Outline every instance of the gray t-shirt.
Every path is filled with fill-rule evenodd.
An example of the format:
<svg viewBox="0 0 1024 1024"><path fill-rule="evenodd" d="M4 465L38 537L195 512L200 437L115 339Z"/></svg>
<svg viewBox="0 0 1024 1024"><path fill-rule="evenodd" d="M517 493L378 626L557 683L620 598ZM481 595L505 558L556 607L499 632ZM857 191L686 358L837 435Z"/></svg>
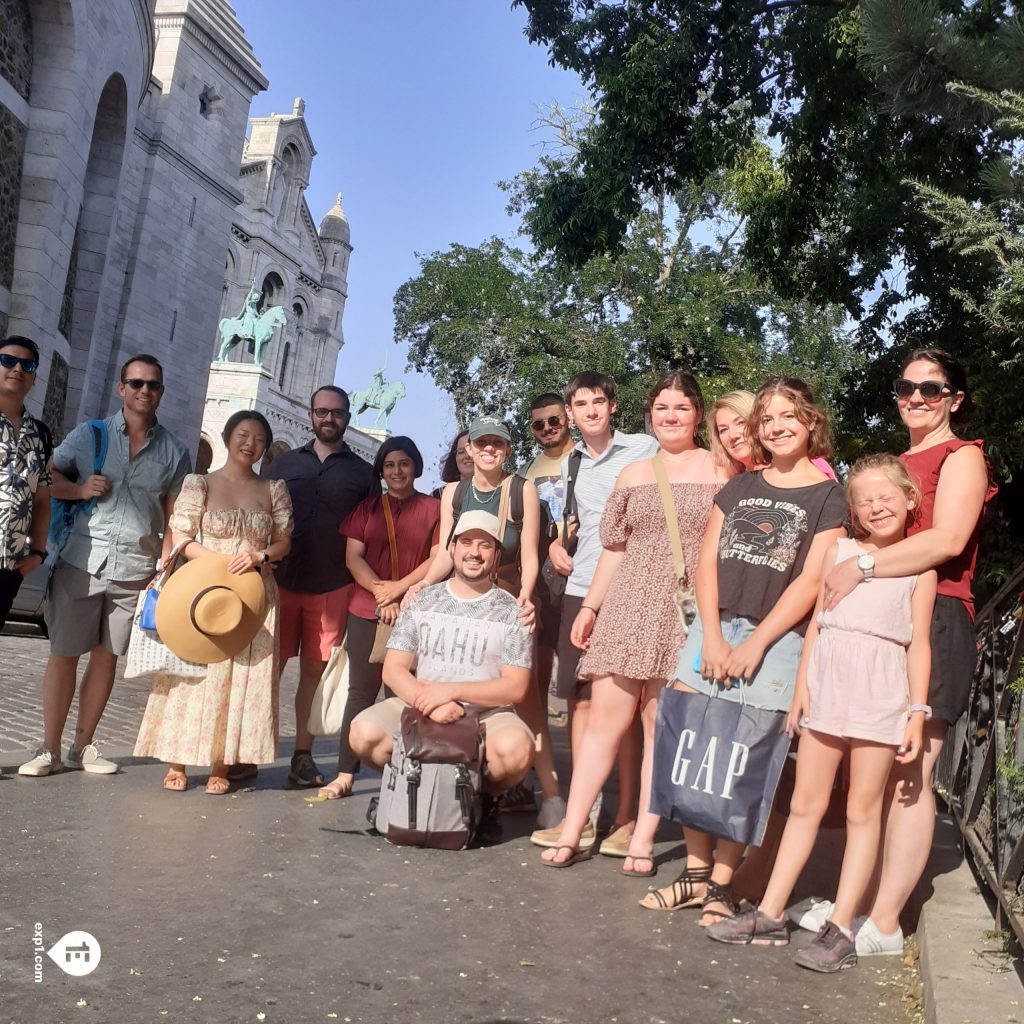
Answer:
<svg viewBox="0 0 1024 1024"><path fill-rule="evenodd" d="M810 546L818 533L847 525L849 510L842 488L832 480L797 488L780 488L765 482L761 470L736 475L716 494L715 503L724 513L718 556L718 586L720 611L760 621L769 613L792 581L802 572ZM809 618L793 628L802 635L805 631Z"/></svg>
<svg viewBox="0 0 1024 1024"><path fill-rule="evenodd" d="M657 440L646 434L626 434L615 430L611 443L596 459L590 456L583 441L576 446L582 455L574 492L574 498L579 520L576 551L573 557L573 570L567 581L566 594L582 597L587 593L603 549L600 537L600 523L606 503L622 470L628 464L652 457L658 449Z"/></svg>
<svg viewBox="0 0 1024 1024"><path fill-rule="evenodd" d="M495 586L483 596L470 600L455 597L447 581L425 588L418 596L417 600L398 616L388 643L388 648L415 654L413 671L419 679L438 682L481 682L500 678L502 666L531 669L533 645L529 631L521 625L518 606L514 597Z"/></svg>

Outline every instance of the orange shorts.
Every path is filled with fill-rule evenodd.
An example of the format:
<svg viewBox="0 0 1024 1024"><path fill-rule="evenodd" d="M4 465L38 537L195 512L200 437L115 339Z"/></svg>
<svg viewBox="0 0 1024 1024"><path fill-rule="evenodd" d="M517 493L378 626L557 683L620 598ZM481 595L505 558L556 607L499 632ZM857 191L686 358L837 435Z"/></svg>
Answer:
<svg viewBox="0 0 1024 1024"><path fill-rule="evenodd" d="M279 620L280 656L282 663L302 652L311 661L316 654L321 661L328 661L333 647L341 646L347 622L348 605L352 589L351 584L336 590L315 594L291 591L279 586Z"/></svg>

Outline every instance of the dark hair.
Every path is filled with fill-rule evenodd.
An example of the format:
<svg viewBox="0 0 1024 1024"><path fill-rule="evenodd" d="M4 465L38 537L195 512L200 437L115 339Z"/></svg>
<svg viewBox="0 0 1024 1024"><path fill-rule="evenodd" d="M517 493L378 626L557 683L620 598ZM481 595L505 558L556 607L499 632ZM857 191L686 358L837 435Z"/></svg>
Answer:
<svg viewBox="0 0 1024 1024"><path fill-rule="evenodd" d="M387 456L394 452L399 451L409 456L413 462L414 478L418 478L423 474L424 465L421 453L411 438L403 435L396 435L386 439L378 450L374 461L373 468L375 474L378 478L382 477L383 464Z"/></svg>
<svg viewBox="0 0 1024 1024"><path fill-rule="evenodd" d="M809 430L808 458L827 457L832 454L828 413L816 402L808 385L798 378L777 376L768 379L755 396L753 408L747 427L751 453L755 465L764 466L771 463L772 458L761 442L759 432L760 422L765 408L772 397L779 395L794 405L797 418Z"/></svg>
<svg viewBox="0 0 1024 1024"><path fill-rule="evenodd" d="M222 431L222 441L227 445L231 435L239 424L247 420L255 421L264 429L266 436L266 449L269 449L273 441L273 431L267 419L260 413L254 410L239 410L231 415L226 422Z"/></svg>
<svg viewBox="0 0 1024 1024"><path fill-rule="evenodd" d="M698 423L703 420L705 409L703 396L698 382L692 374L686 371L672 370L665 373L658 379L648 393L646 401L646 408L649 414L655 401L660 393L665 390L676 390L685 394L696 406Z"/></svg>
<svg viewBox="0 0 1024 1024"><path fill-rule="evenodd" d="M312 394L310 400L310 409L314 409L314 402L317 394L323 391L328 391L337 394L344 401L346 411L350 410L351 403L348 393L343 389L335 385L328 384L318 387Z"/></svg>
<svg viewBox="0 0 1024 1024"><path fill-rule="evenodd" d="M141 363L155 367L159 371L161 383L163 380L163 369L161 364L157 358L150 354L142 353L133 356L125 361L120 370L120 380L123 384L126 379L126 374L129 366L133 363Z"/></svg>
<svg viewBox="0 0 1024 1024"><path fill-rule="evenodd" d="M904 358L900 371L902 375L913 361L926 361L938 366L947 384L957 392L962 392L964 396L959 407L950 414L951 423L958 423L968 418L974 409L974 404L969 392L966 373L961 363L946 350L932 347L915 349Z"/></svg>
<svg viewBox="0 0 1024 1024"><path fill-rule="evenodd" d="M581 390L601 391L610 402L616 399L616 387L613 379L601 373L590 371L586 371L575 376L568 384L565 397L565 404L570 407L575 394Z"/></svg>
<svg viewBox="0 0 1024 1024"><path fill-rule="evenodd" d="M531 413L538 409L554 405L565 406L565 401L561 396L553 392L546 392L539 395L532 400L530 407Z"/></svg>
<svg viewBox="0 0 1024 1024"><path fill-rule="evenodd" d="M0 348L5 348L9 346L15 346L23 348L31 352L34 360L38 363L40 360L40 354L38 346L35 342L26 337L18 335L12 335L0 342Z"/></svg>
<svg viewBox="0 0 1024 1024"><path fill-rule="evenodd" d="M441 472L441 478L442 482L447 483L458 482L461 478L461 474L458 468L456 458L459 440L464 437L468 439L468 429L463 429L458 432L453 439L443 462Z"/></svg>

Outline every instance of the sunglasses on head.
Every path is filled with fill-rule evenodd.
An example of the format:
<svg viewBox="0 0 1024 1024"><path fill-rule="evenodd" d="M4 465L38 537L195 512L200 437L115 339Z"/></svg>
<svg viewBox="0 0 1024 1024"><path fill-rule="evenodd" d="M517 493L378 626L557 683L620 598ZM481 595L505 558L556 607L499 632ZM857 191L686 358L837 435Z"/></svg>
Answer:
<svg viewBox="0 0 1024 1024"><path fill-rule="evenodd" d="M18 357L8 353L0 353L0 366L6 369L13 369L20 364L21 369L28 374L34 374L38 367L38 361L31 358Z"/></svg>
<svg viewBox="0 0 1024 1024"><path fill-rule="evenodd" d="M130 378L122 381L123 384L136 392L144 388L150 392L159 393L164 389L163 383L159 381L151 379Z"/></svg>
<svg viewBox="0 0 1024 1024"><path fill-rule="evenodd" d="M534 431L541 431L545 426L550 427L557 427L563 425L563 419L559 416L550 416L545 419L541 418L533 420L530 425Z"/></svg>
<svg viewBox="0 0 1024 1024"><path fill-rule="evenodd" d="M944 394L952 394L953 390L947 382L929 380L917 382L901 377L894 382L894 391L897 396L904 399L912 397L915 391L919 391L923 399L933 401L939 398Z"/></svg>

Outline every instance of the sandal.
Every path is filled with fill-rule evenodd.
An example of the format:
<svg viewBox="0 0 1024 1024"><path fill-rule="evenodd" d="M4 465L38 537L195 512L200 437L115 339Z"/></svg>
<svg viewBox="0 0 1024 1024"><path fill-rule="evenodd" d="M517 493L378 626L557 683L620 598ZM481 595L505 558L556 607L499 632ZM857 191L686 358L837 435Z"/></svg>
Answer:
<svg viewBox="0 0 1024 1024"><path fill-rule="evenodd" d="M175 769L168 769L162 784L165 790L173 792L183 792L187 790L189 785L189 780L185 772Z"/></svg>
<svg viewBox="0 0 1024 1024"><path fill-rule="evenodd" d="M652 889L638 902L642 908L658 911L672 911L702 906L710 884L711 867L693 869L686 868L669 886L672 897L671 905L659 889ZM705 890L698 895L698 891L702 886Z"/></svg>
<svg viewBox="0 0 1024 1024"><path fill-rule="evenodd" d="M205 790L206 794L211 795L225 795L231 790L231 783L227 777L211 775L208 780Z"/></svg>
<svg viewBox="0 0 1024 1024"><path fill-rule="evenodd" d="M706 894L701 904L702 910L701 919L698 923L700 927L705 927L733 917L739 912L739 908L733 897L731 885L723 885L710 879L707 884ZM710 904L720 903L727 908L727 912L709 909ZM710 921L703 921L707 915L715 919Z"/></svg>
<svg viewBox="0 0 1024 1024"><path fill-rule="evenodd" d="M560 869L568 868L576 864L590 859L593 855L593 848L581 849L577 847L566 845L559 845L554 848L556 855L559 850L566 849L571 851L571 856L563 861L547 860L541 859L542 865L549 868Z"/></svg>
<svg viewBox="0 0 1024 1024"><path fill-rule="evenodd" d="M622 865L621 873L628 876L637 877L654 877L657 873L657 867L652 853L651 855L638 855L628 854ZM635 866L637 862L648 862L650 866L649 869L641 870L636 870ZM628 870L627 865L631 860L633 864L633 870Z"/></svg>
<svg viewBox="0 0 1024 1024"><path fill-rule="evenodd" d="M351 781L346 782L336 779L331 782L324 785L319 789L316 795L319 800L333 800L347 797L353 795L353 785Z"/></svg>

